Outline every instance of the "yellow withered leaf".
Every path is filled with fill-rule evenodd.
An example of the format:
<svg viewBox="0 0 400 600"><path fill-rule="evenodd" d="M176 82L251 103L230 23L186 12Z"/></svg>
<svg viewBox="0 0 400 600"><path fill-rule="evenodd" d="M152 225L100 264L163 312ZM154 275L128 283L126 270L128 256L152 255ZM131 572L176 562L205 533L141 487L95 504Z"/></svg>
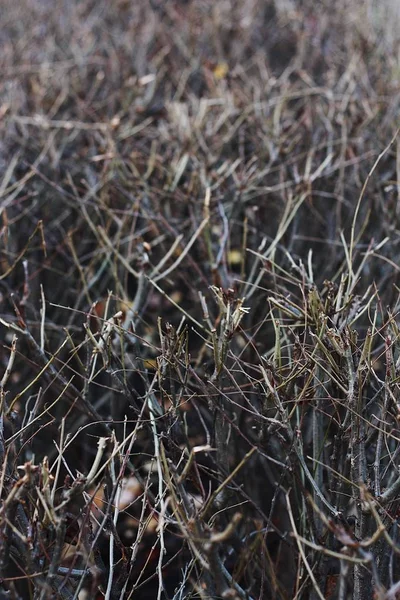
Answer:
<svg viewBox="0 0 400 600"><path fill-rule="evenodd" d="M155 359L145 359L143 362L145 368L148 369L157 369L157 360Z"/></svg>
<svg viewBox="0 0 400 600"><path fill-rule="evenodd" d="M213 70L214 75L216 79L221 79L225 78L229 71L229 67L227 63L226 62L222 62L217 64Z"/></svg>
<svg viewBox="0 0 400 600"><path fill-rule="evenodd" d="M242 253L241 251L237 249L233 249L228 252L228 259L229 263L233 265L237 265L241 263L242 261Z"/></svg>

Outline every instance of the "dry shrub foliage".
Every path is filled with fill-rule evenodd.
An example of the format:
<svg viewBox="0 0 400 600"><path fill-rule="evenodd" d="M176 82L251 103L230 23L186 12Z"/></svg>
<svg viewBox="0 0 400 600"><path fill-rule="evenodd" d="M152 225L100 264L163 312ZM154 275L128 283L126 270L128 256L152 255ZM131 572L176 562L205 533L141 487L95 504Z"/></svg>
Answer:
<svg viewBox="0 0 400 600"><path fill-rule="evenodd" d="M400 340L398 327L399 153L395 129L400 97L395 28L368 3L254 0L143 2L2 1L0 105L1 217L1 417L0 598L110 598L229 598L234 599L396 598L399 591Z"/></svg>

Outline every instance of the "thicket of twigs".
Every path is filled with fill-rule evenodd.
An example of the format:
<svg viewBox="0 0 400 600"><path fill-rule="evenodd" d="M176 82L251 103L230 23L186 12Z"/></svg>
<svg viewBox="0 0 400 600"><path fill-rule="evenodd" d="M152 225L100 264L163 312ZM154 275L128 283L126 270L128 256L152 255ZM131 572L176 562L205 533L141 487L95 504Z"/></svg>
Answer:
<svg viewBox="0 0 400 600"><path fill-rule="evenodd" d="M0 432L0 599L24 599L308 599L393 600L400 597L400 354L399 311L400 145L396 132L400 102L396 6L389 19L382 3L241 0L205 1L3 1L0 64L0 329L1 333Z"/></svg>

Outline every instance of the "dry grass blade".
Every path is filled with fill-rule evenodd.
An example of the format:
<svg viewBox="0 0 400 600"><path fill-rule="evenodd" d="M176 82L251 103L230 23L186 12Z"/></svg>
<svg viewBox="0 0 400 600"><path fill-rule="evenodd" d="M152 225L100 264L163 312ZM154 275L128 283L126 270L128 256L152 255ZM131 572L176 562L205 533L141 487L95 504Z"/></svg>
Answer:
<svg viewBox="0 0 400 600"><path fill-rule="evenodd" d="M55 2L2 0L0 74L0 599L144 600L232 598L241 600L394 599L399 594L400 556L398 529L400 510L400 244L399 38L400 10L392 0L329 3L310 0L178 0L143 2Z"/></svg>

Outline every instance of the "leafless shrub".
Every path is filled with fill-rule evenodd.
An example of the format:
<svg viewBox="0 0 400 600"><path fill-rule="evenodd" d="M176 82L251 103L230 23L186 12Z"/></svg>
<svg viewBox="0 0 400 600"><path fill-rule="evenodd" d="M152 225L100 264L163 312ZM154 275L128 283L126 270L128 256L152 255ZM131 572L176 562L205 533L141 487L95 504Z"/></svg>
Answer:
<svg viewBox="0 0 400 600"><path fill-rule="evenodd" d="M0 599L103 598L109 600L151 598L393 599L399 596L400 395L399 281L399 172L397 119L399 103L398 41L395 28L382 22L382 15L396 7L371 3L247 0L150 2L5 2L1 38L0 137L0 325L1 329L0 434Z"/></svg>

